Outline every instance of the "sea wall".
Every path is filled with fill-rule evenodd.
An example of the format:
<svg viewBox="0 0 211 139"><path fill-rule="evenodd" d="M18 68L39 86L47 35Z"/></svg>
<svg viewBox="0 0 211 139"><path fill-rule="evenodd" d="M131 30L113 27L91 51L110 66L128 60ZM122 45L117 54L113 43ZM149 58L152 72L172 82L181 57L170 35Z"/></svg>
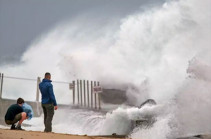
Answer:
<svg viewBox="0 0 211 139"><path fill-rule="evenodd" d="M0 99L0 118L4 117L6 112L10 105L15 104L16 104L16 100L8 99ZM39 117L42 113L41 105L40 102L33 101L35 102L29 101L24 101L31 106L33 110L34 114L35 117Z"/></svg>

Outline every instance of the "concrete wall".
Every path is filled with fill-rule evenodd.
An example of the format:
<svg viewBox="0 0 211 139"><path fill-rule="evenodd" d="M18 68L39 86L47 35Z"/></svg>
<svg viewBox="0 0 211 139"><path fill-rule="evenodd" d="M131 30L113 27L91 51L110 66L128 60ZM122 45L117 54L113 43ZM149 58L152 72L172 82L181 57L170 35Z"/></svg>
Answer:
<svg viewBox="0 0 211 139"><path fill-rule="evenodd" d="M126 102L127 101L126 92L127 91L115 89L103 89L103 93L101 93L101 100L105 103L118 104L122 104Z"/></svg>
<svg viewBox="0 0 211 139"><path fill-rule="evenodd" d="M10 105L15 104L16 104L16 100L6 99L0 99L0 118L4 118L5 115L7 110L8 109ZM42 110L40 102L24 101L31 106L33 110L34 114L34 117L38 117L42 114Z"/></svg>

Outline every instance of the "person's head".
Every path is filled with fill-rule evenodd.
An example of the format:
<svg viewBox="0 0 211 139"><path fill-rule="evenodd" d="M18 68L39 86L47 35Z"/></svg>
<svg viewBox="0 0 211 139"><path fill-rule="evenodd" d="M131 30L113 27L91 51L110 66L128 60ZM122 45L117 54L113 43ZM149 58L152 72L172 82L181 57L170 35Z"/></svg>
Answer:
<svg viewBox="0 0 211 139"><path fill-rule="evenodd" d="M17 104L22 105L23 105L24 101L24 99L22 98L18 98L17 100Z"/></svg>
<svg viewBox="0 0 211 139"><path fill-rule="evenodd" d="M45 79L46 79L50 80L51 78L51 74L48 72L46 72L45 75Z"/></svg>

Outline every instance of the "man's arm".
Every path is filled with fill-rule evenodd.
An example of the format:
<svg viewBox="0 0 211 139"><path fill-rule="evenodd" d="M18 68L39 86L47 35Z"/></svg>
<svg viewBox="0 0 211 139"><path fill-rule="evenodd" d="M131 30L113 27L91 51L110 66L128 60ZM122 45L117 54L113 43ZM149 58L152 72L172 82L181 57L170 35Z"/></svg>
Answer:
<svg viewBox="0 0 211 139"><path fill-rule="evenodd" d="M53 86L51 84L49 87L49 92L50 98L53 102L53 105L56 106L57 106L57 104L53 90ZM55 107L55 109L56 109L56 108Z"/></svg>

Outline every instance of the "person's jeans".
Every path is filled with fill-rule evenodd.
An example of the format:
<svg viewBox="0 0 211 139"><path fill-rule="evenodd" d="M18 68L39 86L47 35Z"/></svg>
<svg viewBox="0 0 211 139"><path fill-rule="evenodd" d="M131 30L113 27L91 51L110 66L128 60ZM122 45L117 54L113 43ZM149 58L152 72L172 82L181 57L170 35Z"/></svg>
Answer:
<svg viewBox="0 0 211 139"><path fill-rule="evenodd" d="M52 130L52 121L54 113L54 105L52 104L42 104L42 106L44 114L44 122L45 128L44 132L51 132Z"/></svg>

